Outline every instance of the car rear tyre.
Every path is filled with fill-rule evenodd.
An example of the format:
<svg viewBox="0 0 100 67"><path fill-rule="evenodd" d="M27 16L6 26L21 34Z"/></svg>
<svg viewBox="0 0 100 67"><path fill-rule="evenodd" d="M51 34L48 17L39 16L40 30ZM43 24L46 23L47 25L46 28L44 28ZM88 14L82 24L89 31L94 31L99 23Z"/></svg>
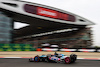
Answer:
<svg viewBox="0 0 100 67"><path fill-rule="evenodd" d="M64 59L66 64L70 64L71 62L71 61L70 57L67 57Z"/></svg>
<svg viewBox="0 0 100 67"><path fill-rule="evenodd" d="M77 55L73 54L70 55L71 61L71 63L74 63L76 61L77 57Z"/></svg>

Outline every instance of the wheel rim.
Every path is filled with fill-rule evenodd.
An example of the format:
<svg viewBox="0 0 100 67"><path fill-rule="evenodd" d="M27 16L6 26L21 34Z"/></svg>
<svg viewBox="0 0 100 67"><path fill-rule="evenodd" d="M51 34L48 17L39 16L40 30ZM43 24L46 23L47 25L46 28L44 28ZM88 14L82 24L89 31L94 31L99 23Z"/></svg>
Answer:
<svg viewBox="0 0 100 67"><path fill-rule="evenodd" d="M66 63L70 63L70 58L66 58L65 61Z"/></svg>
<svg viewBox="0 0 100 67"><path fill-rule="evenodd" d="M66 59L67 64L69 61L69 59Z"/></svg>
<svg viewBox="0 0 100 67"><path fill-rule="evenodd" d="M33 58L36 60L34 61L38 61L39 60L38 57Z"/></svg>

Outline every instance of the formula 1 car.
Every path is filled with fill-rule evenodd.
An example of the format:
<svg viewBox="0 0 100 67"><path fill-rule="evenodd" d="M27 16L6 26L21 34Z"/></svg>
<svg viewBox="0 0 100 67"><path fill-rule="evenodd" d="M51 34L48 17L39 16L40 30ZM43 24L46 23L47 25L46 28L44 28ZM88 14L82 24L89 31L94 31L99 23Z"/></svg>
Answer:
<svg viewBox="0 0 100 67"><path fill-rule="evenodd" d="M49 54L47 55L38 56L38 55L33 58L30 58L29 61L32 62L38 62L42 61L47 62L52 62L63 63L67 64L74 63L76 61L77 57L77 55L75 54L71 54L70 57L66 56L67 55L56 53L55 51L54 55Z"/></svg>

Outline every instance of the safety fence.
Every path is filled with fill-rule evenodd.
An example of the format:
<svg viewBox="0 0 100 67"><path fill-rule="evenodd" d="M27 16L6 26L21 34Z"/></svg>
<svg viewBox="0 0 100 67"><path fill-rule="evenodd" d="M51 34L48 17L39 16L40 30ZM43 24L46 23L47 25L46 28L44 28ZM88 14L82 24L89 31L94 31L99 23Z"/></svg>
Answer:
<svg viewBox="0 0 100 67"><path fill-rule="evenodd" d="M0 44L0 51L57 51L70 52L100 52L100 48L34 48L33 45L29 44Z"/></svg>

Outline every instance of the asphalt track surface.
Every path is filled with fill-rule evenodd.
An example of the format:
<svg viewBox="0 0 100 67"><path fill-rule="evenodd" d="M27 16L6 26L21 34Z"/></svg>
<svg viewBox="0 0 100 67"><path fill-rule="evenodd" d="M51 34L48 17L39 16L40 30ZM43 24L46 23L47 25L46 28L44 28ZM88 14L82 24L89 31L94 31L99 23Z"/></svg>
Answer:
<svg viewBox="0 0 100 67"><path fill-rule="evenodd" d="M17 59L19 58L15 58L9 59L11 58L7 59L9 58L3 58L5 59L1 58L0 61L0 67L100 67L100 60L78 60L74 63L70 64L56 63L42 62L30 62L29 63L28 58L23 58Z"/></svg>

